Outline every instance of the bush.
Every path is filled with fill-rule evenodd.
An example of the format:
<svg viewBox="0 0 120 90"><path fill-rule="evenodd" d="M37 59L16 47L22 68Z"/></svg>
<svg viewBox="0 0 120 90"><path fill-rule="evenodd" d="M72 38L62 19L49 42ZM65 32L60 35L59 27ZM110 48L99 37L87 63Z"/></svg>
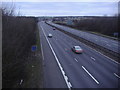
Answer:
<svg viewBox="0 0 120 90"><path fill-rule="evenodd" d="M27 74L25 72L25 65L27 62L25 58L26 58L31 50L31 46L35 44L36 44L36 18L32 17L17 17L13 16L3 15L2 20L3 29L2 33L3 37L2 38L2 65L3 79L3 88L10 87L14 87L15 84L22 78L26 78L27 76Z"/></svg>
<svg viewBox="0 0 120 90"><path fill-rule="evenodd" d="M75 22L75 27L78 27L76 28L81 29L89 31L101 33L109 36L113 36L114 31L115 32L118 32L118 18L116 17L94 17L91 19L84 19L77 22Z"/></svg>

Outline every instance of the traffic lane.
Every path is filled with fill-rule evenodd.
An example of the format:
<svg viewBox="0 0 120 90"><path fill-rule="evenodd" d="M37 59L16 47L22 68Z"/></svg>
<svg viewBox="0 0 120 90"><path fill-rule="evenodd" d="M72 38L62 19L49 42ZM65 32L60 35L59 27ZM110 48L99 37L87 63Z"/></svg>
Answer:
<svg viewBox="0 0 120 90"><path fill-rule="evenodd" d="M51 33L58 32L58 34L62 37L62 35L64 40L67 40L70 43L74 45L75 43L78 43L79 44L80 42L74 39L72 37L69 37L69 36L59 31L57 31L58 30L54 31L54 30L52 30L53 32ZM106 58L107 59L107 63L109 64L110 63L114 64L115 63L107 58ZM94 50L89 48L88 46L87 47L91 52L94 52ZM98 52L95 53L101 57L101 54L98 53ZM104 58L105 56L102 55ZM71 40L73 41L71 42ZM70 38L70 39L69 38ZM86 47L86 46L85 46Z"/></svg>
<svg viewBox="0 0 120 90"><path fill-rule="evenodd" d="M59 27L64 30L79 36L84 38L93 42L97 44L102 46L103 44L104 46L105 47L116 52L118 52L118 47L117 49L115 45L114 47L114 43L112 46L112 42L109 41L112 41L108 39L103 37L103 41L105 38L107 42L108 40L110 43L110 45L105 43L106 42L101 42L99 38L102 36L99 36L85 32L80 31L70 28L67 27L54 24L55 26ZM90 38L86 38L86 36L89 36L92 38L88 39ZM97 40L93 38L91 37L94 37L98 38L98 40ZM80 36L80 33L82 33L82 35ZM99 41L99 42L98 43L98 41ZM108 45L109 45L109 46L108 47Z"/></svg>
<svg viewBox="0 0 120 90"><path fill-rule="evenodd" d="M65 81L59 68L53 55L45 38L42 31L41 32L40 36L41 34L41 40L43 52L44 57L43 55L44 59L43 61L44 65L43 69L44 71L44 88L67 88Z"/></svg>
<svg viewBox="0 0 120 90"><path fill-rule="evenodd" d="M107 64L107 67L109 65L110 68L112 66L112 67L115 67L115 69L112 71L117 70L118 66L117 64L115 66L111 65L111 64L116 64L113 61L110 60L104 56L99 54L99 53L95 53L99 55L95 55L94 53L91 53L96 56L99 56L100 59L102 59L103 63L100 64L103 65L105 62L104 60L107 59L107 62L106 63ZM65 36L61 35L60 33L58 33L60 36L63 36L64 38L63 40L65 39ZM90 53L93 52L93 50L89 48L89 50L91 50L91 52ZM68 39L68 42L70 42L71 39L73 39L71 38L71 39ZM110 69L108 68L108 70L111 70L112 68ZM101 56L105 58L101 58ZM74 45L73 43L72 45ZM78 45L78 44L75 44ZM101 60L98 60L101 61ZM61 32L63 34L63 33ZM110 62L108 63L108 62ZM110 64L110 63L112 63ZM53 31L54 32L54 31ZM66 35L67 36L67 35ZM69 37L70 38L70 37ZM74 42L75 43L75 42ZM77 43L78 43L78 42ZM92 56L92 55L91 55ZM106 65L105 65L106 66Z"/></svg>
<svg viewBox="0 0 120 90"><path fill-rule="evenodd" d="M56 42L55 40L50 40L51 43L54 49L56 54L58 57L63 68L65 72L68 77L68 78L71 83L74 89L75 88L96 88L98 87L94 81L89 77L85 77L85 76L84 72L85 73L83 69L81 68L82 66L81 64L77 65L77 64L73 57L68 53L66 51L60 43L58 43L59 41Z"/></svg>
<svg viewBox="0 0 120 90"><path fill-rule="evenodd" d="M108 81L105 78L107 78L105 77L105 78L103 78L103 80L100 80L107 84L103 84L104 86L101 86L101 87L104 87L105 86L105 87L110 87L112 85L113 86L113 83L114 83L114 85L116 85L115 87L117 86L116 81L115 81L115 84L114 81L112 80L113 79L113 77L112 78L110 77L110 81L113 81L112 83L108 83ZM107 77L110 76L108 72L108 74ZM105 72L107 73L106 71L104 71L104 74ZM94 70L94 68L91 69ZM103 75L103 76L106 76L106 75ZM99 73L98 75L100 75ZM104 70L104 67L103 70ZM60 43L59 44L60 45ZM60 42L60 41L59 41ZM61 45L62 46L62 45ZM71 56L72 56L72 55ZM86 57L86 56L85 56ZM88 65L87 65L88 66ZM101 71L101 70L100 70ZM103 73L103 72L102 72ZM94 73L95 74L95 73ZM105 79L105 80L104 79ZM104 81L103 80L104 80Z"/></svg>
<svg viewBox="0 0 120 90"><path fill-rule="evenodd" d="M118 52L118 47L114 46L114 43L112 46L112 43L108 42L104 42L100 40L108 41L103 39L105 38L100 39L102 38L101 37L97 37L99 36L93 34L89 34L86 32L81 32L77 31L72 34L74 34L80 37L86 38L85 39L95 43L101 46L103 46L113 51ZM70 30L67 31L72 32ZM80 34L81 33L83 34Z"/></svg>
<svg viewBox="0 0 120 90"><path fill-rule="evenodd" d="M91 61L91 58L86 55L87 54L80 55L76 55L76 53L74 56L72 52L71 54L71 50L67 48L68 47L67 43L63 42L64 43L65 43L64 47L68 49L67 50L67 51L70 55L71 56L75 57L73 58L76 59L78 63L82 64L82 66L88 67L88 72L89 70L92 74L93 75L101 82L103 83L101 84L100 82L101 85L100 86L101 88L106 87L117 87L118 85L118 81L116 80L118 80L114 75L113 73L112 73L108 70L103 67L100 67L102 66L98 64L97 65L95 61ZM82 60L79 59L82 58ZM61 43L60 45L62 46ZM58 42L60 42L59 40ZM66 47L65 46L66 44ZM110 82L111 81L113 82Z"/></svg>
<svg viewBox="0 0 120 90"><path fill-rule="evenodd" d="M69 27L56 24L52 23L49 23L54 25L62 28L62 26L65 30L67 28L68 31L75 32L76 34L76 32L80 34L82 33L84 35L83 33L86 33L87 35L87 33L87 32L80 31ZM95 34L95 38L100 37L104 39L103 40L105 39L105 41L111 41L113 43L118 44L118 41L107 38L96 35ZM88 33L89 35L90 34L92 33ZM92 35L94 35L93 33ZM97 36L98 37L96 37L96 36Z"/></svg>
<svg viewBox="0 0 120 90"><path fill-rule="evenodd" d="M99 81L103 83L104 82L104 84L103 85L101 84L101 86L100 86L102 89L103 87L117 87L117 83L116 80L113 80L113 78L114 76L110 77L110 75L111 73L109 73L108 72L104 70L104 68L102 68L103 70L101 70L101 68L100 69L98 68L97 70L95 70L96 72L95 73L91 73L96 76L95 77L101 77ZM82 59L82 61L81 60L79 60L79 58L76 58L78 60L78 63L82 64L84 66L86 65L86 67L90 66L90 62L87 63L87 65L86 65L86 62L83 63L83 60L89 61L86 59L86 56L84 57L85 59ZM92 71L89 72L93 72L94 71L95 66L93 67L92 68L90 67L89 68L91 68ZM70 55L70 52L68 51L70 56L73 56L73 55ZM99 71L102 71L102 72L98 73ZM63 46L59 43L60 46ZM104 75L104 73L107 73L107 75L106 74ZM79 57L82 58L82 56ZM103 73L102 76L101 73ZM74 56L75 58L76 56ZM106 78L105 76L107 76ZM109 79L109 81L107 79ZM112 83L110 81L112 81ZM57 41L60 42L60 41ZM75 61L74 59L73 60ZM96 73L97 73L97 76ZM103 73L103 72L105 72ZM66 48L66 47L65 47ZM68 50L68 49L67 49ZM76 54L75 54L76 55ZM89 59L89 58L88 58ZM97 68L97 67L96 67ZM105 78L104 78L105 77ZM110 78L109 77L110 77ZM101 79L102 78L102 79ZM107 78L107 79L106 79ZM110 82L110 83L109 83Z"/></svg>
<svg viewBox="0 0 120 90"><path fill-rule="evenodd" d="M69 47L75 46L73 45L78 45L82 44L82 46L81 46L85 52L88 52L86 54L91 58L93 59L94 57L96 59L98 63L104 67L105 67L109 70L114 71L112 72L117 72L118 70L118 64L115 63L104 56L103 56L96 52L86 46L83 45L85 44L83 44L78 41L74 39L69 37L70 38L66 37L65 36L65 35L60 34L60 32L57 34L61 36L61 40L64 36L64 39L62 40L67 40L64 42L68 42L68 44L72 45ZM72 42L72 40L73 40L73 41Z"/></svg>
<svg viewBox="0 0 120 90"><path fill-rule="evenodd" d="M109 68L107 68L108 72L110 70L110 72L112 71ZM113 72L116 72L113 70ZM117 69L114 69L117 70ZM91 57L90 58L91 59ZM93 57L92 58L93 59ZM105 69L103 68L103 69ZM92 56L92 55L91 55ZM111 67L111 66L110 67ZM106 68L106 67L105 67ZM111 73L110 74L111 74ZM112 75L113 75L113 74Z"/></svg>
<svg viewBox="0 0 120 90"><path fill-rule="evenodd" d="M43 45L44 59L44 65L45 63L44 72L45 81L44 85L45 83L45 88L67 88L67 87L63 78L63 76L62 76L58 66L56 62L54 56L53 58L53 54L52 54L50 49L49 48L48 44L45 39L42 39L41 42L43 43L42 47Z"/></svg>
<svg viewBox="0 0 120 90"><path fill-rule="evenodd" d="M112 69L115 69L113 71L116 71L118 67L118 64L115 63L104 56L105 56L101 55L98 53L89 48L88 47L86 48L86 46L83 45L85 49L86 48L87 50L86 51L88 52L89 51L88 55L90 56L89 54L91 54L91 56L95 57L94 57L102 60L96 60L99 61L100 64L105 66L105 67L108 67L108 70L112 70ZM54 32L58 32L57 34L58 34L58 36L61 36L63 40L67 40L68 43L72 44L74 46L74 45L79 45L80 42L78 42L78 41L70 37L68 35L65 35L65 34L59 31L53 31L53 30L51 30L53 34ZM71 42L72 39L72 42ZM98 56L96 57L96 56ZM92 53L92 54L91 53ZM93 55L94 55L94 56Z"/></svg>
<svg viewBox="0 0 120 90"><path fill-rule="evenodd" d="M76 62L72 62L72 60L75 60L70 56L68 55L70 54L65 53L65 50L59 45L61 44L55 41L57 40L52 40L55 38L50 39L52 38L49 38L51 44L60 61L60 63L61 63L66 74L70 80L70 82L71 82L73 87L78 88L76 87L80 88L84 88L88 87L89 88L93 87L97 87L94 81L92 81L92 79L88 77L87 79L85 78L84 77L84 73L85 73L81 67L76 65ZM45 30L47 31L46 28ZM79 73L80 72L82 73ZM80 82L81 81L83 82ZM89 82L91 83L88 83Z"/></svg>

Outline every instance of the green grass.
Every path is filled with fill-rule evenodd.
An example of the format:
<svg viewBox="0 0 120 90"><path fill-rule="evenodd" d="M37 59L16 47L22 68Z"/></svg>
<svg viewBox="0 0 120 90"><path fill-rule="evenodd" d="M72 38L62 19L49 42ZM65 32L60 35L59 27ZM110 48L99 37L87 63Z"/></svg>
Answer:
<svg viewBox="0 0 120 90"><path fill-rule="evenodd" d="M37 26L36 36L37 40L36 44L37 46L37 50L41 51L40 42L40 36L38 27Z"/></svg>
<svg viewBox="0 0 120 90"><path fill-rule="evenodd" d="M28 79L27 77L25 81L22 85L22 88L43 88L43 75L42 60L41 50L40 41L39 30L37 26L36 29L36 33L35 31L36 35L36 42L37 50L35 52L31 52L27 60L28 60L28 63L26 65L26 72L28 76L27 75Z"/></svg>

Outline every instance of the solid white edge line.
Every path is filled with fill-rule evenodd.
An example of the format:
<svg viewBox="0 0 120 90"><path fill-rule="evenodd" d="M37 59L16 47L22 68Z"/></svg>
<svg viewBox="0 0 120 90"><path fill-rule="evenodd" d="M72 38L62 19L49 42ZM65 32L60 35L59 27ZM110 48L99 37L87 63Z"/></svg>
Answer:
<svg viewBox="0 0 120 90"><path fill-rule="evenodd" d="M48 39L47 38L45 33L41 25L42 30L47 41L49 46L50 46L50 50L51 49L54 56L61 71L63 76L68 88L71 90L71 86L69 84L67 76L65 76L65 73L64 75L63 70L59 61L51 45Z"/></svg>
<svg viewBox="0 0 120 90"><path fill-rule="evenodd" d="M42 57L44 61L44 57L42 44L40 33L40 30L39 32L39 36L41 43L40 41L41 47Z"/></svg>
<svg viewBox="0 0 120 90"><path fill-rule="evenodd" d="M115 63L120 64L120 63L107 56L96 50L87 45L83 43L81 44L83 44L97 52L102 55L109 59ZM78 40L77 39L77 41L78 41Z"/></svg>
<svg viewBox="0 0 120 90"><path fill-rule="evenodd" d="M44 60L44 56L43 52L42 41L41 44L41 48L43 60Z"/></svg>
<svg viewBox="0 0 120 90"><path fill-rule="evenodd" d="M71 83L69 82L70 87L72 87Z"/></svg>
<svg viewBox="0 0 120 90"><path fill-rule="evenodd" d="M82 67L92 79L98 84L100 83L90 74L84 66L82 66Z"/></svg>
<svg viewBox="0 0 120 90"><path fill-rule="evenodd" d="M115 76L119 78L120 78L120 76L118 76L115 72L114 74Z"/></svg>

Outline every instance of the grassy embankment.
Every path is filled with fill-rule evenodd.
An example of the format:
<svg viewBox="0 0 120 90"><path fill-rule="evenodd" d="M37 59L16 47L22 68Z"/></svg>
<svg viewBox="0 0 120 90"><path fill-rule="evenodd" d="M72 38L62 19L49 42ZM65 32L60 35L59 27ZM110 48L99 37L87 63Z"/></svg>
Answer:
<svg viewBox="0 0 120 90"><path fill-rule="evenodd" d="M42 74L43 76L42 65L42 60L40 46L40 40L37 26L37 22L35 17L17 17L8 15L4 15L4 13L3 12L2 21L3 28L2 35L3 35L2 40L2 87L5 88L39 88L43 87L43 80ZM31 46L33 45L37 45L37 47L38 47L36 52L32 52L31 50Z"/></svg>

